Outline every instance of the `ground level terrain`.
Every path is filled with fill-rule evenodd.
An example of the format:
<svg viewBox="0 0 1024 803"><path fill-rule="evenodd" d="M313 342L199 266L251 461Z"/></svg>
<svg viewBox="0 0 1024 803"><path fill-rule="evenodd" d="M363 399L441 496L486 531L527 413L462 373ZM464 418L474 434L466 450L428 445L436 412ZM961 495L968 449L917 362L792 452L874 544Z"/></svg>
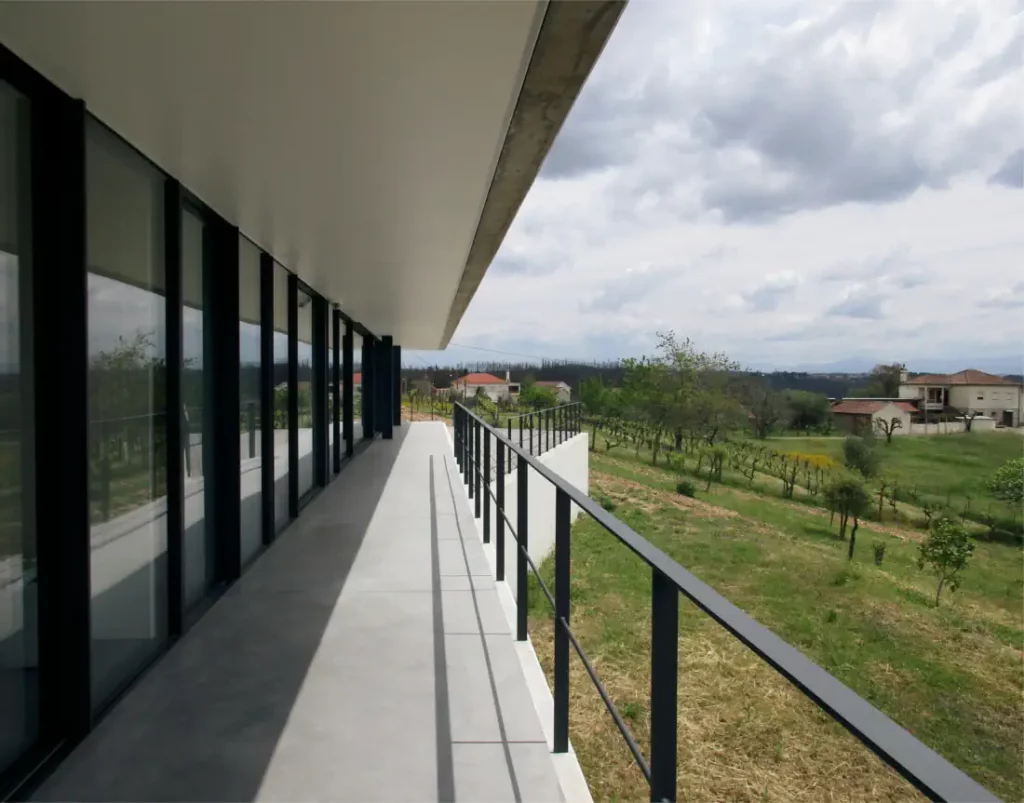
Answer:
<svg viewBox="0 0 1024 803"><path fill-rule="evenodd" d="M767 479L750 487L698 483L696 499L678 494L679 474L650 464L650 455L622 448L591 452L591 495L647 538L1006 801L1024 799L1022 717L1024 626L1024 568L1019 547L980 540L961 588L934 607L934 578L917 568L917 544L925 533L898 520L862 523L852 563L826 511L803 500L784 500ZM896 801L920 799L918 793L703 613L681 601L679 720L680 799L695 801ZM642 562L586 516L574 525L572 543L572 625L615 701L647 752L649 677L650 574ZM645 783L581 664L572 657L571 737L596 800L647 799ZM918 478L919 489L938 494L945 487L971 493L1004 458L1002 444L1020 451L1020 440L1009 437L990 450L983 438L959 456L921 456L917 438L892 444L893 468ZM531 596L531 637L549 674L551 666L551 620L546 601L536 588ZM799 438L792 451L838 454L842 440ZM883 564L875 565L872 546L885 543ZM547 582L553 582L553 561L541 566ZM783 439L774 439L774 448L790 448Z"/></svg>

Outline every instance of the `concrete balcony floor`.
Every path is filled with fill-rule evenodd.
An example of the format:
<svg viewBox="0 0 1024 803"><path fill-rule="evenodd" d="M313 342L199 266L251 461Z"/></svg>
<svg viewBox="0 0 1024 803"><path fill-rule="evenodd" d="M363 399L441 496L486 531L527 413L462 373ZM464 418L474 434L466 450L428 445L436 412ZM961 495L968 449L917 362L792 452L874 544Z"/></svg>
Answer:
<svg viewBox="0 0 1024 803"><path fill-rule="evenodd" d="M288 801L563 800L558 776L458 474L443 422L405 424L395 430L395 440L375 442L305 508L300 517L159 663L147 673L37 792L36 800Z"/></svg>

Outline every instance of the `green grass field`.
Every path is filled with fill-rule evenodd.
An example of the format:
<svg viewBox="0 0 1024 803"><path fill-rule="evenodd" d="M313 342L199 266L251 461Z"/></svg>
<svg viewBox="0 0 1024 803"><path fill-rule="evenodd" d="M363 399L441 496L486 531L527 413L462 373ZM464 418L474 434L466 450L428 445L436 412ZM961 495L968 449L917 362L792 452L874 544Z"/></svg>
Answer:
<svg viewBox="0 0 1024 803"><path fill-rule="evenodd" d="M932 497L962 504L967 497L987 503L988 495L984 483L997 468L1008 460L1024 455L1024 439L1012 432L962 433L932 436L895 436L891 444L879 446L884 455L883 469L895 477L900 486ZM843 463L843 438L798 437L771 437L763 443L779 450L823 454Z"/></svg>
<svg viewBox="0 0 1024 803"><path fill-rule="evenodd" d="M717 485L694 500L674 493L678 475L635 458L630 450L613 450L611 454L591 453L591 493L644 536L1008 802L1024 798L1022 727L1024 631L1024 569L1019 548L980 541L961 588L934 608L934 578L916 568L918 530L868 522L862 524L852 564L825 511L777 496ZM919 800L913 789L694 606L684 602L681 609L680 738L680 799L698 801ZM573 528L573 626L614 699L646 749L649 683L650 573L639 560L590 520L580 520ZM596 800L631 800L645 797L647 788L581 666L573 660L571 736ZM1003 459L1002 445L1020 442L979 438L979 453L956 463L971 466L959 480L945 480L945 487L969 488ZM550 617L540 593L531 596L531 633L544 666L551 670ZM936 479L942 472L926 464L917 444L895 445L904 468ZM883 565L874 565L872 544L886 544ZM554 569L550 560L541 568L550 581Z"/></svg>

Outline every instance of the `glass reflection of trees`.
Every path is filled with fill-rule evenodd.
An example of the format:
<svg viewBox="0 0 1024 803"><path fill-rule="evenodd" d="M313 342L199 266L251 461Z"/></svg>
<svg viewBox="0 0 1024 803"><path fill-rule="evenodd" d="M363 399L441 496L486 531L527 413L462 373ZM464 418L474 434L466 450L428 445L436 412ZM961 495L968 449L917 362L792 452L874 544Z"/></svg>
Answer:
<svg viewBox="0 0 1024 803"><path fill-rule="evenodd" d="M92 477L91 518L92 523L106 521L140 504L164 495L166 474L166 447L166 361L157 347L155 330L119 337L112 348L96 352L90 359L89 403L90 417L90 468Z"/></svg>

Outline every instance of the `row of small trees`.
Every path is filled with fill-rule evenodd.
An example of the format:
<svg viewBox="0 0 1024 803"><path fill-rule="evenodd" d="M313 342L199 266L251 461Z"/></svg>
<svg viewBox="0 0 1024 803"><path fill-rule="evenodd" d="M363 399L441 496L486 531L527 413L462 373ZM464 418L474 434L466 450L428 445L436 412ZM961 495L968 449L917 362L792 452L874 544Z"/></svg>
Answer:
<svg viewBox="0 0 1024 803"><path fill-rule="evenodd" d="M679 452L686 443L713 446L733 432L747 428L762 440L781 427L801 431L830 432L833 426L829 402L824 395L802 391L777 391L759 375L740 371L740 365L721 352L710 353L699 351L689 339L680 340L672 332L659 333L655 356L624 361L625 370L621 386L609 387L598 377L591 377L580 387L580 395L592 429L592 446L599 431L607 426L610 440L617 441L627 438L640 443L649 442L658 455L666 439ZM617 422L627 422L628 431L624 431Z"/></svg>

